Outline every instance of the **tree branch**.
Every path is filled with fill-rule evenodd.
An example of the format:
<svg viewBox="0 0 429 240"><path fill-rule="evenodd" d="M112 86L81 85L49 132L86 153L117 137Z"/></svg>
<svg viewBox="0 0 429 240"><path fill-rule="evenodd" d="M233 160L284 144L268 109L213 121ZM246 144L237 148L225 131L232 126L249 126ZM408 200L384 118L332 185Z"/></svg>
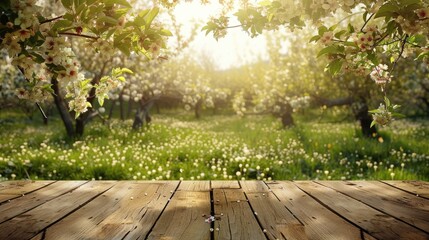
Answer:
<svg viewBox="0 0 429 240"><path fill-rule="evenodd" d="M39 23L42 24L52 22L62 18L64 17L62 15L51 19L47 19Z"/></svg>
<svg viewBox="0 0 429 240"><path fill-rule="evenodd" d="M365 19L365 22L360 31L363 32L363 30L370 20L375 14L376 13L372 13L366 21Z"/></svg>
<svg viewBox="0 0 429 240"><path fill-rule="evenodd" d="M409 36L407 35L405 35L405 37L402 41L401 49L398 57L394 62L392 66L392 67L391 71L392 73L395 68L397 63L402 56L402 55L404 51L405 45L407 42L407 40Z"/></svg>
<svg viewBox="0 0 429 240"><path fill-rule="evenodd" d="M93 36L82 34L73 33L69 32L62 32L64 33L59 33L59 35L71 36L76 37L80 37L92 39L96 40L100 38L99 37Z"/></svg>

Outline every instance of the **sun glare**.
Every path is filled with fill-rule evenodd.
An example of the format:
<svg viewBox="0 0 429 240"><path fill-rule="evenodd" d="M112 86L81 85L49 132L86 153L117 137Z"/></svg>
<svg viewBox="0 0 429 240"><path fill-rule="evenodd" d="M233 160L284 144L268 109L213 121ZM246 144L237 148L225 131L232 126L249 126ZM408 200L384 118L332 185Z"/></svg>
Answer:
<svg viewBox="0 0 429 240"><path fill-rule="evenodd" d="M210 4L202 5L196 2L190 3L183 3L177 6L173 12L178 22L183 25L183 32L188 35L195 23L199 24L196 38L190 45L189 50L197 62L210 61L214 63L216 68L223 69L238 67L254 62L260 59L266 59L266 41L263 35L253 38L239 28L229 29L227 35L223 38L217 41L211 36L200 30L207 20L211 17L221 12L221 6L218 4ZM237 25L239 22L231 22L230 25Z"/></svg>

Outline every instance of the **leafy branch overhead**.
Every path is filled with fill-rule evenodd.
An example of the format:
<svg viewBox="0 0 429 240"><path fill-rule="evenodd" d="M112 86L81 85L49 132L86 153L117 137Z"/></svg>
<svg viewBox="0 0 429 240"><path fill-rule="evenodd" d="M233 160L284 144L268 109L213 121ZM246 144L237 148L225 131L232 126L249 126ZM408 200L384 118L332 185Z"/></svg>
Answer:
<svg viewBox="0 0 429 240"><path fill-rule="evenodd" d="M340 74L354 74L358 76L370 75L373 80L380 86L383 92L390 81L396 64L400 59L409 56L418 61L429 62L429 48L428 44L429 26L429 3L421 0L380 0L376 1L356 0L341 1L309 0L300 1L286 0L263 0L256 6L248 5L239 10L235 14L243 30L254 36L260 34L265 30L270 31L284 27L293 30L308 26L317 28L317 34L308 40L320 44L321 48L317 56L327 57L329 61L325 70L333 75ZM203 29L208 33L213 32L215 39L224 36L227 28L229 19L223 16L219 18L210 20ZM344 19L336 24L329 26L332 16L345 15ZM374 120L381 125L385 125L391 121L381 121L374 113ZM356 26L354 18L361 16L361 23ZM394 108L384 109L395 117ZM218 24L221 18L223 24ZM386 62L386 57L391 60Z"/></svg>
<svg viewBox="0 0 429 240"><path fill-rule="evenodd" d="M103 77L100 83L93 85L86 78L70 42L70 38L80 38L85 40L84 44L89 51L102 52L107 56L114 56L117 50L128 56L134 53L143 54L148 58L157 57L161 48L166 48L166 38L172 35L170 31L164 28L158 23L154 22L159 12L159 8L154 7L136 12L127 0L61 0L62 14L55 17L42 15L43 9L37 5L37 0L12 0L2 2L0 6L0 29L1 49L6 50L14 65L22 70L28 83L26 87L18 90L18 97L38 102L44 101L51 93L51 82L57 82L66 92L65 96L69 99L69 110L76 112L76 117L85 112L92 105L87 101L88 95L88 90L95 86L100 105L106 96L106 90L111 89L118 85L121 81L125 80L123 76L115 76L115 69L111 76ZM121 69L122 73L130 73Z"/></svg>

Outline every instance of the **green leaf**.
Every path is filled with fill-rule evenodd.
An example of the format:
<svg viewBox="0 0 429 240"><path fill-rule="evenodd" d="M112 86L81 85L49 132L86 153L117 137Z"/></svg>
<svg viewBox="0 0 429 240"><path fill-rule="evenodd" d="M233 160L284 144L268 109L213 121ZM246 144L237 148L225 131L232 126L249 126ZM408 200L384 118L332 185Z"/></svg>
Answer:
<svg viewBox="0 0 429 240"><path fill-rule="evenodd" d="M338 73L341 69L343 64L343 60L341 59L335 59L335 60L328 64L327 68L324 70L326 70L332 75L334 75Z"/></svg>
<svg viewBox="0 0 429 240"><path fill-rule="evenodd" d="M264 1L260 1L257 3L261 6L262 6L266 7L271 5L272 3L272 1L268 0L262 0Z"/></svg>
<svg viewBox="0 0 429 240"><path fill-rule="evenodd" d="M63 19L68 20L72 22L73 22L73 18L74 18L72 14L68 13L66 13L65 15L64 13Z"/></svg>
<svg viewBox="0 0 429 240"><path fill-rule="evenodd" d="M398 11L400 10L398 6L393 2L387 2L387 3L381 6L377 13L374 17L374 18L385 17L389 17L393 16L393 13Z"/></svg>
<svg viewBox="0 0 429 240"><path fill-rule="evenodd" d="M399 118L405 118L406 116L406 115L398 113L392 113L392 117Z"/></svg>
<svg viewBox="0 0 429 240"><path fill-rule="evenodd" d="M127 68L121 68L121 72L124 73L133 74L135 73L131 70Z"/></svg>
<svg viewBox="0 0 429 240"><path fill-rule="evenodd" d="M370 125L370 129L371 128L377 123L375 122L377 121L373 120Z"/></svg>
<svg viewBox="0 0 429 240"><path fill-rule="evenodd" d="M310 42L316 42L322 37L318 35L316 35L312 37L309 41Z"/></svg>
<svg viewBox="0 0 429 240"><path fill-rule="evenodd" d="M126 81L125 77L121 76L117 77L118 80L122 82L126 82Z"/></svg>
<svg viewBox="0 0 429 240"><path fill-rule="evenodd" d="M394 110L398 109L402 106L400 105L393 105L392 108Z"/></svg>
<svg viewBox="0 0 429 240"><path fill-rule="evenodd" d="M153 8L148 14L145 18L146 24L146 29L149 29L152 22L158 14L159 12L159 8Z"/></svg>
<svg viewBox="0 0 429 240"><path fill-rule="evenodd" d="M424 58L429 56L429 51L424 52L420 53L416 59L414 60L419 60L419 61L424 59Z"/></svg>
<svg viewBox="0 0 429 240"><path fill-rule="evenodd" d="M334 45L329 45L331 46L328 46L324 48L320 51L319 52L317 55L317 57L319 57L326 54L340 53L342 52L340 48L338 46Z"/></svg>
<svg viewBox="0 0 429 240"><path fill-rule="evenodd" d="M326 26L322 26L318 28L318 34L322 36L324 33L329 31Z"/></svg>
<svg viewBox="0 0 429 240"><path fill-rule="evenodd" d="M367 21L367 17L368 13L366 10L363 15L363 21L366 22Z"/></svg>
<svg viewBox="0 0 429 240"><path fill-rule="evenodd" d="M67 9L71 9L70 10L72 9L73 1L71 0L61 0L62 5Z"/></svg>
<svg viewBox="0 0 429 240"><path fill-rule="evenodd" d="M376 53L371 52L367 54L368 61L369 59L373 64L377 66L379 63L379 61L376 55L374 54Z"/></svg>
<svg viewBox="0 0 429 240"><path fill-rule="evenodd" d="M173 36L173 34L171 33L172 32L166 29L162 29L160 32L161 35L166 36Z"/></svg>
<svg viewBox="0 0 429 240"><path fill-rule="evenodd" d="M104 102L104 97L98 97L98 102L100 106L103 106Z"/></svg>
<svg viewBox="0 0 429 240"><path fill-rule="evenodd" d="M385 96L384 100L386 104L386 107L390 107L391 105L391 104L390 100L386 97Z"/></svg>
<svg viewBox="0 0 429 240"><path fill-rule="evenodd" d="M344 30L341 30L343 31L340 31L334 34L335 38L340 39L342 35L346 33L348 31Z"/></svg>
<svg viewBox="0 0 429 240"><path fill-rule="evenodd" d="M354 33L355 31L354 27L349 23L347 28L349 33Z"/></svg>
<svg viewBox="0 0 429 240"><path fill-rule="evenodd" d="M58 30L70 27L74 24L73 23L72 21L63 19L64 20L59 20L53 25L52 29L57 30Z"/></svg>
<svg viewBox="0 0 429 240"><path fill-rule="evenodd" d="M107 39L111 37L116 31L118 29L114 28L111 28L113 29L110 29L107 33L105 38Z"/></svg>
<svg viewBox="0 0 429 240"><path fill-rule="evenodd" d="M128 1L124 0L103 0L103 1L106 5L110 6L115 4L124 6L129 8L133 8L132 7Z"/></svg>
<svg viewBox="0 0 429 240"><path fill-rule="evenodd" d="M43 85L42 89L50 93L54 93L54 89L53 91L52 86L54 84L46 84L44 85Z"/></svg>
<svg viewBox="0 0 429 240"><path fill-rule="evenodd" d="M370 110L367 112L372 113L374 114L375 113L380 113L380 110L376 109L372 110Z"/></svg>
<svg viewBox="0 0 429 240"><path fill-rule="evenodd" d="M34 53L31 53L29 54L33 56L33 61L35 61L37 63L41 63L45 62L45 60L42 56L38 54L33 52Z"/></svg>
<svg viewBox="0 0 429 240"><path fill-rule="evenodd" d="M421 2L421 0L403 0L399 1L399 2L402 8L403 7L404 7L415 4L420 4Z"/></svg>
<svg viewBox="0 0 429 240"><path fill-rule="evenodd" d="M119 50L127 56L130 56L131 52L131 47L130 43L126 44L120 44L116 46Z"/></svg>
<svg viewBox="0 0 429 240"><path fill-rule="evenodd" d="M118 20L114 18L107 16L103 16L99 18L99 20L113 25L117 25L118 24Z"/></svg>

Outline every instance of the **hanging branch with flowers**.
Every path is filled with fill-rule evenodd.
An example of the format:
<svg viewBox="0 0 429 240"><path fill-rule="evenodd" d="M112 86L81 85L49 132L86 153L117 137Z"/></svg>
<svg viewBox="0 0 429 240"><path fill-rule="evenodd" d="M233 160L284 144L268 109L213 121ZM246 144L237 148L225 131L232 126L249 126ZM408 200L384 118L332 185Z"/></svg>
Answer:
<svg viewBox="0 0 429 240"><path fill-rule="evenodd" d="M397 111L400 105L392 105L387 96L387 87L396 73L394 71L396 63L406 55L410 57L414 56L413 60L429 62L429 48L428 44L429 26L429 2L421 0L378 0L374 1L364 0L262 0L255 7L247 2L234 14L241 24L233 27L240 27L252 36L257 36L265 30L274 30L285 27L291 30L302 28L309 25L317 27L317 34L311 38L309 42L318 42L322 47L317 57L325 56L330 60L325 70L334 75L339 73L354 74L365 76L369 75L380 88L384 96L384 103L377 109L370 111L373 115L373 124L387 125L395 117L401 116ZM211 20L203 28L207 34L212 32L216 39L225 35L229 25L229 17L222 16ZM347 13L347 17L339 23L332 26L327 26L328 22L339 12ZM345 20L361 15L362 22L359 27L351 23L345 24ZM386 61L386 55L391 60Z"/></svg>
<svg viewBox="0 0 429 240"><path fill-rule="evenodd" d="M17 94L19 98L42 102L54 93L52 84L57 84L65 93L70 111L74 111L76 118L81 114L87 111L91 104L87 101L89 89L96 88L95 93L99 103L103 104L108 92L125 79L123 75L133 73L126 68L113 69L111 75L102 77L100 83L91 86L90 80L86 79L75 53L71 47L70 38L84 38L94 51L100 51L113 55L117 49L129 56L132 52L144 54L149 58L161 48L165 48L165 38L172 35L169 31L153 24L152 23L160 10L156 7L133 13L131 4L126 0L61 0L62 14L54 17L41 15L43 9L37 5L37 0L7 0L0 2L0 50L6 50L13 63L23 74L27 83L25 88L18 89Z"/></svg>

